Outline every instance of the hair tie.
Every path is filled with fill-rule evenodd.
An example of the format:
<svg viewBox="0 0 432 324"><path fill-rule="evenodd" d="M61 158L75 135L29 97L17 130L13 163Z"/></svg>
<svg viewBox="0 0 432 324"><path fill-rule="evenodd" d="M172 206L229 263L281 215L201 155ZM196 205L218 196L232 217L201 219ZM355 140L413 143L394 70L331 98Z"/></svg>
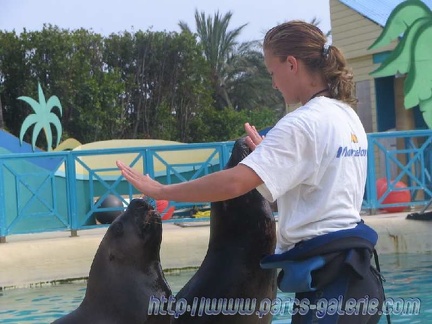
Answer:
<svg viewBox="0 0 432 324"><path fill-rule="evenodd" d="M329 53L329 49L331 45L327 43L326 42L323 46L322 54L324 58L327 58Z"/></svg>

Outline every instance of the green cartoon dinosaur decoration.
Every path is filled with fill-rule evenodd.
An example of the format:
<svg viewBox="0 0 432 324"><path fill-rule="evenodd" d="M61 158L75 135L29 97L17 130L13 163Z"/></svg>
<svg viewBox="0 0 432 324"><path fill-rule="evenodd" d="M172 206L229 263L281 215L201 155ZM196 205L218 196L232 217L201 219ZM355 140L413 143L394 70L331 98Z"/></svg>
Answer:
<svg viewBox="0 0 432 324"><path fill-rule="evenodd" d="M391 13L381 34L378 38L368 49L375 49L387 45L397 38L401 38L397 46L377 69L370 74L375 77L381 77L390 76L398 74L406 74L407 76L404 82L404 105L407 110L418 105L425 121L429 128L432 129L432 28L432 11L421 0L407 0L396 6Z"/></svg>
<svg viewBox="0 0 432 324"><path fill-rule="evenodd" d="M23 96L17 98L29 104L35 113L26 117L21 127L19 139L22 145L23 138L27 130L34 124L32 136L32 147L35 151L35 144L41 130L43 129L47 142L47 150L52 151L52 138L51 123L55 126L57 133L57 141L56 146L60 145L59 144L62 133L62 126L59 117L51 111L54 107L58 107L61 117L62 113L62 107L57 96L51 96L46 102L40 83L38 83L38 90L39 102L29 97Z"/></svg>

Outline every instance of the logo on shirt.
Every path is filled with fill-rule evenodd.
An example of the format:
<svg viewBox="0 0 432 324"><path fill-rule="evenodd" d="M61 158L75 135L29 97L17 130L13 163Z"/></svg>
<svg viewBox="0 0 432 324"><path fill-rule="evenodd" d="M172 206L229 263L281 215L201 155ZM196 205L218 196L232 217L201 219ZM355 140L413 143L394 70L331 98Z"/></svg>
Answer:
<svg viewBox="0 0 432 324"><path fill-rule="evenodd" d="M367 149L363 149L360 147L355 149L351 148L346 147L348 146L343 147L341 145L338 149L337 153L336 158L345 157L362 157L367 156Z"/></svg>
<svg viewBox="0 0 432 324"><path fill-rule="evenodd" d="M356 148L352 148L347 146L343 147L341 145L338 149L337 153L336 158L345 157L362 157L367 155L367 149L363 149L360 147ZM358 144L358 140L357 136L353 133L351 133L350 138L351 143Z"/></svg>

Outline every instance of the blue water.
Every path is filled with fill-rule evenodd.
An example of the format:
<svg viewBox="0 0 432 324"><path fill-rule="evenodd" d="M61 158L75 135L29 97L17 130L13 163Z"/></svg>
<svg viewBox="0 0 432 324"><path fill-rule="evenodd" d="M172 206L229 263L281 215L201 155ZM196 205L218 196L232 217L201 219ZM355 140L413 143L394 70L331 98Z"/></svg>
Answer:
<svg viewBox="0 0 432 324"><path fill-rule="evenodd" d="M0 292L0 323L14 323L18 324L33 323L49 323L55 319L77 308L81 302L85 293L86 282L62 284L46 287L8 290ZM381 255L380 260L383 275L386 280L385 285L386 297L399 303L402 299L419 298L421 302L419 315L391 315L392 323L432 323L432 277L430 269L432 269L432 254L394 254L392 255ZM193 271L184 271L168 275L167 278L174 293L178 291L188 280L192 275ZM272 323L290 323L289 315L276 315ZM287 294L277 294L282 299L291 298L294 296ZM386 323L384 316L379 323Z"/></svg>

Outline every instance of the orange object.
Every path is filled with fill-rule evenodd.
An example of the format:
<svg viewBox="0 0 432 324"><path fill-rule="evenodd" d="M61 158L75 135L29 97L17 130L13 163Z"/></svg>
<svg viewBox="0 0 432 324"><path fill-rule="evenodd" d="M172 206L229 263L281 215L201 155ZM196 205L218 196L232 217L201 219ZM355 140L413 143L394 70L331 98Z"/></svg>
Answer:
<svg viewBox="0 0 432 324"><path fill-rule="evenodd" d="M161 215L161 219L163 220L167 220L171 219L174 212L175 208L174 206L169 207L169 201L165 200L157 200L156 203L156 209Z"/></svg>
<svg viewBox="0 0 432 324"><path fill-rule="evenodd" d="M405 203L411 202L411 195L409 189L403 190L392 191L383 199L382 204ZM379 200L387 190L388 187L386 178L379 178L376 182L377 196ZM386 207L381 209L390 213L401 212L403 211L408 207L404 206L398 207ZM394 188L408 188L403 182L397 182L394 186Z"/></svg>

